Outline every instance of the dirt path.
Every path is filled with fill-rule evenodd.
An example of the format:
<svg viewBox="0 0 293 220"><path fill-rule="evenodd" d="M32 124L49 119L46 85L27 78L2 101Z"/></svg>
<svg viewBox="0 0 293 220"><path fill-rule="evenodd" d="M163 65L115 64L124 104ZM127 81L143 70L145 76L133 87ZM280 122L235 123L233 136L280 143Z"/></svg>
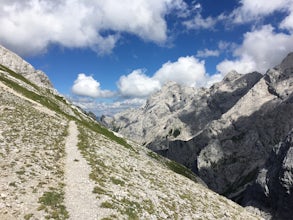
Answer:
<svg viewBox="0 0 293 220"><path fill-rule="evenodd" d="M77 147L78 139L78 130L76 125L74 121L69 122L69 133L66 140L66 154L67 154L65 163L65 204L70 216L69 220L70 219L75 220L84 220L82 219L90 220L97 219L97 207L95 195L92 193L94 186L93 182L89 179L90 167L82 156L80 152Z"/></svg>

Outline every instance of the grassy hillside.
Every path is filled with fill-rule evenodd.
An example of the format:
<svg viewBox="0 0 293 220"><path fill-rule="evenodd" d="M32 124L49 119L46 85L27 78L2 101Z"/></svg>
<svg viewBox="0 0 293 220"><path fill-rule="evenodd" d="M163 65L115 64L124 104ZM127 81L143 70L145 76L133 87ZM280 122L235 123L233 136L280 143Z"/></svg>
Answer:
<svg viewBox="0 0 293 220"><path fill-rule="evenodd" d="M66 157L65 150L65 141L68 134L68 121L75 121L78 126L78 148L90 166L91 170L89 178L94 184L92 191L96 198L96 211L99 219L180 219L184 218L197 219L258 219L236 204L214 193L198 183L198 179L191 171L176 163L163 158L141 146L137 145L117 136L100 125L77 108L69 103L65 98L50 90L41 88L4 66L0 66L0 190L0 219L67 219L70 215L64 202L65 186L64 175L65 169L64 162Z"/></svg>

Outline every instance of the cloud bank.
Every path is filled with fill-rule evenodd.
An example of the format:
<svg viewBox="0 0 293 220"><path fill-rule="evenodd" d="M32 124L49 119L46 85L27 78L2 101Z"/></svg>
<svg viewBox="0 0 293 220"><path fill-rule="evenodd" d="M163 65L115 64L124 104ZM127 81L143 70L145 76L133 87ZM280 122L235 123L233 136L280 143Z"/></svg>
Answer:
<svg viewBox="0 0 293 220"><path fill-rule="evenodd" d="M62 1L58 0L53 1L49 0L32 0L22 1L12 0L8 1L1 2L0 13L0 24L1 28L0 37L0 43L12 49L22 55L29 55L38 54L46 51L47 47L52 43L71 48L90 48L100 54L109 53L115 46L120 37L120 33L129 33L137 36L147 41L151 41L160 44L166 42L168 29L166 23L165 16L177 10L178 14L185 12L187 6L183 0L126 0L122 1L112 0L103 1L97 0L88 1L80 0L73 1L69 0ZM106 34L109 30L111 33Z"/></svg>
<svg viewBox="0 0 293 220"><path fill-rule="evenodd" d="M222 73L227 72L233 69L241 73L247 73L253 71L258 71L262 73L265 73L267 69L279 64L281 60L289 53L287 52L293 51L293 35L282 33L276 33L271 25L265 25L260 28L244 34L244 39L241 45L240 45L234 50L233 54L236 59L234 60L225 60L217 65L217 70Z"/></svg>
<svg viewBox="0 0 293 220"><path fill-rule="evenodd" d="M162 65L162 67L155 72L151 77L144 74L143 70L139 69L134 71L127 75L123 75L119 80L117 84L119 92L122 96L130 97L146 97L158 90L168 81L173 81L179 84L187 86L196 87L206 86L210 85L210 81L214 81L215 77L211 77L206 73L204 61L200 61L193 56L187 56L185 57L179 57L177 61L173 62L169 61Z"/></svg>
<svg viewBox="0 0 293 220"><path fill-rule="evenodd" d="M79 106L83 109L87 111L90 111L94 113L98 116L107 115L113 115L119 112L125 111L126 110L130 108L138 108L145 104L146 100L145 99L135 98L128 99L115 101L116 102L100 102L96 100L88 98L84 98L76 97L73 100L71 97L71 100L74 104Z"/></svg>
<svg viewBox="0 0 293 220"><path fill-rule="evenodd" d="M251 23L252 25L251 31L246 32L243 36L243 40L241 44L234 46L232 53L233 59L226 59L217 65L217 70L223 74L231 70L235 70L241 73L247 73L253 71L257 71L264 73L270 68L280 63L283 58L290 52L293 51L293 0L270 0L272 1L261 0L257 1L253 0L241 0L239 7L233 10L229 16L226 16L226 19L231 21L236 25L248 24ZM279 17L281 21L274 26L271 24L265 24L265 19L275 13L284 14Z"/></svg>
<svg viewBox="0 0 293 220"><path fill-rule="evenodd" d="M145 97L161 88L161 85L159 81L144 74L144 72L142 69L139 69L132 71L129 75L125 75L121 76L117 84L117 86L121 95L127 97Z"/></svg>
<svg viewBox="0 0 293 220"><path fill-rule="evenodd" d="M231 18L233 19L234 23L236 23L240 24L258 20L270 15L275 12L278 11L282 12L286 12L290 14L289 17L292 16L292 7L293 3L292 0L269 0L271 1L263 0L241 0L240 3L241 6L235 9L231 14ZM285 21L287 18L286 16Z"/></svg>

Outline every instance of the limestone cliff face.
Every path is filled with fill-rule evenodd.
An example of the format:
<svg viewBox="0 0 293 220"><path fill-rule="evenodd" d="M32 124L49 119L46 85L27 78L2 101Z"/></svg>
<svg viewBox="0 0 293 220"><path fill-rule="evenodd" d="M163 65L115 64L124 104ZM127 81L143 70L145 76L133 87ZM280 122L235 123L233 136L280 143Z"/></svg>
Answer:
<svg viewBox="0 0 293 220"><path fill-rule="evenodd" d="M274 146L284 139L293 127L293 52L283 60L281 64L271 69L264 75L255 72L243 75L231 72L220 82L207 89L187 89L175 84L167 85L161 91L150 98L144 108L138 110L134 110L114 116L110 124L116 126L122 134L141 142L145 142L146 146L161 154L190 168L202 178L209 187L215 191L235 200L241 199L247 187L256 180L259 171L266 163ZM179 129L178 135L173 134Z"/></svg>
<svg viewBox="0 0 293 220"><path fill-rule="evenodd" d="M238 74L237 72L229 72L221 83L217 83L210 88L197 88L184 87L172 82L167 83L159 92L154 94L148 99L146 104L143 108L130 110L117 114L113 118L103 117L103 123L114 130L118 131L125 136L145 145L152 150L166 150L170 141L179 140L187 141L207 126L212 121L220 118L222 114L228 111L243 95L247 93L262 76L261 74L256 72L245 75Z"/></svg>
<svg viewBox="0 0 293 220"><path fill-rule="evenodd" d="M46 74L39 70L35 70L33 66L32 65L28 63L16 54L12 52L0 45L0 64L22 75L29 80L39 86L42 87L53 89L52 83L50 81Z"/></svg>
<svg viewBox="0 0 293 220"><path fill-rule="evenodd" d="M266 161L273 146L282 140L293 127L293 105L292 101L293 83L293 72L291 66L282 69L283 63L289 63L293 64L289 55L280 66L270 70L243 96L226 112L218 119L211 122L203 130L188 141L177 140L168 143L168 149L161 153L166 156L191 168L200 175L210 188L229 197L233 197L245 189L247 185L254 180L260 167L262 167Z"/></svg>
<svg viewBox="0 0 293 220"><path fill-rule="evenodd" d="M275 219L288 219L292 218L293 212L293 171L293 130L291 130L285 139L275 146L271 152L269 157L265 165L259 172L256 180L254 184L248 187L248 189L242 194L244 195L239 202L246 206L253 206L266 211Z"/></svg>

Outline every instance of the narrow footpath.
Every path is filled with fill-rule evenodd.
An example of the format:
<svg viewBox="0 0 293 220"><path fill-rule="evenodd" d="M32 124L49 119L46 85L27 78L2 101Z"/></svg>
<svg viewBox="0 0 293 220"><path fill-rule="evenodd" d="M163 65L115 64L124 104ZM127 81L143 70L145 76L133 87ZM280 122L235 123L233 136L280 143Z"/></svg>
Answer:
<svg viewBox="0 0 293 220"><path fill-rule="evenodd" d="M94 187L94 183L89 179L90 167L82 156L77 146L78 142L78 131L76 123L74 121L70 121L69 126L68 135L66 139L66 143L65 147L66 149L65 172L65 205L70 216L69 219L74 220L92 220L97 219L97 202L95 196L92 192Z"/></svg>

